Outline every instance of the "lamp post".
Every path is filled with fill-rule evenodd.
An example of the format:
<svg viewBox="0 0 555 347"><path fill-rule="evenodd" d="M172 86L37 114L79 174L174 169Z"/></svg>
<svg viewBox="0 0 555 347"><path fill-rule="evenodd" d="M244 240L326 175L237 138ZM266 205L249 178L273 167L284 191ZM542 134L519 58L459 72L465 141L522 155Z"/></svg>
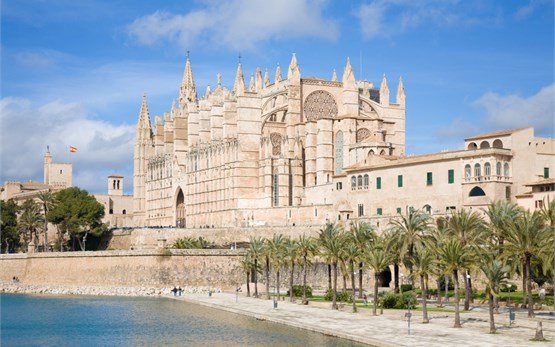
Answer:
<svg viewBox="0 0 555 347"><path fill-rule="evenodd" d="M469 296L468 300L469 302L473 302L471 294L471 287L470 278L471 278L469 273L466 274L467 286L468 286L466 290L468 291L468 296Z"/></svg>
<svg viewBox="0 0 555 347"><path fill-rule="evenodd" d="M410 305L410 295L407 295L406 300L408 312L406 314L408 325L408 335L410 335L410 322L411 318Z"/></svg>

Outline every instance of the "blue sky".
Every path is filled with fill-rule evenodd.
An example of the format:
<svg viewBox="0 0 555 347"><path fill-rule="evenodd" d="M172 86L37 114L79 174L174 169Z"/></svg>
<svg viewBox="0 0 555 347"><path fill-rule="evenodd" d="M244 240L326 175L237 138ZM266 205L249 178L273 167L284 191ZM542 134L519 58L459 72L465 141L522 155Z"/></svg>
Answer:
<svg viewBox="0 0 555 347"><path fill-rule="evenodd" d="M378 85L384 72L388 77L393 96L399 76L403 76L407 97L407 153L421 153L460 148L464 137L479 132L533 125L540 136L553 136L555 87L554 82L554 8L552 0L506 1L411 0L337 1L311 0L163 1L141 1L3 0L1 7L1 167L0 179L42 180L42 156L47 144L51 147L55 159L74 163L74 183L93 192L105 192L105 176L115 172L126 175L126 193L132 190L132 157L135 125L143 92L148 94L151 117L166 112L177 95L187 49L190 53L198 91L202 94L208 83L215 85L217 72L222 73L224 84L231 86L239 53L248 75L258 66L269 69L272 77L277 63L287 67L292 52L296 52L302 76L330 77L335 67L340 79L347 55L351 58L357 79L366 79ZM69 158L68 145L78 146L78 152Z"/></svg>

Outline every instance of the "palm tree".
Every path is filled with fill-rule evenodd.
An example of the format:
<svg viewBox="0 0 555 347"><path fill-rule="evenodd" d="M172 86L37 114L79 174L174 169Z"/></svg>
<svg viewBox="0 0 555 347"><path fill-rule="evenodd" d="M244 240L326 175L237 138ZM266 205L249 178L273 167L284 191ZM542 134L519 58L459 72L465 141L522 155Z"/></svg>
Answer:
<svg viewBox="0 0 555 347"><path fill-rule="evenodd" d="M386 241L386 248L392 256L393 268L394 292L399 294L399 276L400 272L399 270L399 266L402 262L401 256L399 239L395 237L395 233L391 230L388 230L383 234Z"/></svg>
<svg viewBox="0 0 555 347"><path fill-rule="evenodd" d="M30 243L34 244L35 251L36 249L37 230L43 223L42 215L40 213L39 207L33 200L29 199L23 203L22 208L22 213L19 218L18 224L23 234L24 241L26 246Z"/></svg>
<svg viewBox="0 0 555 347"><path fill-rule="evenodd" d="M48 226L47 215L53 202L53 196L51 192L49 191L45 191L38 193L37 197L42 205L44 225L44 251L47 252L48 250Z"/></svg>
<svg viewBox="0 0 555 347"><path fill-rule="evenodd" d="M389 253L385 246L385 242L384 237L376 236L374 242L368 245L365 251L365 257L366 263L374 272L374 284L373 307L373 315L377 315L378 289L379 276L381 272L387 268L391 264L392 260L392 256L390 252Z"/></svg>
<svg viewBox="0 0 555 347"><path fill-rule="evenodd" d="M453 274L454 283L455 311L455 319L454 328L461 328L460 320L459 295L459 284L458 279L460 270L468 267L472 261L472 251L468 245L464 245L458 238L450 236L445 242L438 245L437 252L444 267L446 272L449 272Z"/></svg>
<svg viewBox="0 0 555 347"><path fill-rule="evenodd" d="M255 270L259 268L258 260L263 258L264 252L264 240L259 237L251 237L250 239L248 251L247 252L253 261ZM255 284L254 293L254 297L258 297L258 271L254 271L253 275L254 277L254 286Z"/></svg>
<svg viewBox="0 0 555 347"><path fill-rule="evenodd" d="M553 246L552 241L553 237L551 228L544 226L542 216L537 212L531 213L527 210L518 218L508 225L505 236L506 241L505 246L507 257L515 256L524 261L524 273L526 277L526 286L528 306L528 317L534 317L532 295L530 269L532 256L539 254L543 254L547 248Z"/></svg>
<svg viewBox="0 0 555 347"><path fill-rule="evenodd" d="M250 274L254 267L254 264L248 253L242 258L241 262L241 266L246 276L247 296L248 297L250 297Z"/></svg>
<svg viewBox="0 0 555 347"><path fill-rule="evenodd" d="M486 291L488 294L489 314L490 322L490 333L495 333L496 331L494 319L494 297L498 295L500 286L507 283L507 273L509 269L500 261L484 254L481 258L480 268L486 280Z"/></svg>
<svg viewBox="0 0 555 347"><path fill-rule="evenodd" d="M422 294L423 323L429 323L427 308L427 284L429 275L433 273L435 265L435 255L431 252L429 248L420 244L416 247L416 251L414 255L414 266L415 270L414 275L419 277Z"/></svg>
<svg viewBox="0 0 555 347"><path fill-rule="evenodd" d="M338 264L341 259L345 238L341 236L343 232L339 226L328 222L325 227L320 231L319 240L321 247L321 253L328 263L332 265L333 269L332 307L332 309L338 309L337 302L337 286Z"/></svg>
<svg viewBox="0 0 555 347"><path fill-rule="evenodd" d="M309 237L302 235L297 242L299 255L302 259L303 269L303 296L302 301L304 305L308 303L306 296L307 282L307 272L310 258L316 255L318 251L318 244L314 238Z"/></svg>
<svg viewBox="0 0 555 347"><path fill-rule="evenodd" d="M413 281L412 272L413 274L413 268L412 259L414 254L414 250L417 244L421 242L430 228L431 219L429 214L419 210L415 210L411 208L407 208L406 215L399 214L399 219L395 219L391 221L391 230L393 233L393 237L398 244L398 248L400 251L400 258L408 269L411 275L411 281Z"/></svg>
<svg viewBox="0 0 555 347"><path fill-rule="evenodd" d="M463 209L453 214L451 219L449 221L447 228L447 232L456 237L461 241L462 247L467 245L474 248L482 243L485 237L485 225L481 216L476 212L468 212ZM470 278L470 271L469 267L464 269L460 269L464 271L463 277L465 286L465 295L464 310L469 310L470 306L470 302L472 295L472 290Z"/></svg>
<svg viewBox="0 0 555 347"><path fill-rule="evenodd" d="M352 237L347 237L344 248L343 252L343 256L345 260L349 263L349 267L351 280L352 292L352 302L353 312L357 312L356 303L356 295L355 276L356 272L355 271L355 263L362 259L362 254L359 249L357 244L354 243Z"/></svg>
<svg viewBox="0 0 555 347"><path fill-rule="evenodd" d="M351 224L351 230L350 236L352 237L352 241L356 246L361 256L359 260L359 291L358 295L361 299L363 295L363 270L364 264L362 260L362 255L368 243L372 241L375 235L375 231L372 226L368 223L364 222L355 222Z"/></svg>
<svg viewBox="0 0 555 347"><path fill-rule="evenodd" d="M286 255L289 262L290 267L289 286L290 302L294 302L294 293L293 289L294 283L294 271L295 265L299 260L300 255L298 247L298 241L293 239L287 238L286 240L285 249Z"/></svg>
<svg viewBox="0 0 555 347"><path fill-rule="evenodd" d="M276 273L276 288L277 300L280 301L280 271L284 263L286 255L286 245L287 239L281 234L274 234L273 238L268 241L268 247L270 254L270 259L275 269Z"/></svg>
<svg viewBox="0 0 555 347"><path fill-rule="evenodd" d="M269 278L270 268L270 260L271 250L269 246L269 242L268 238L263 240L262 253L263 258L264 256L265 262L264 271L265 279L266 295L266 299L269 300L270 298L270 282Z"/></svg>

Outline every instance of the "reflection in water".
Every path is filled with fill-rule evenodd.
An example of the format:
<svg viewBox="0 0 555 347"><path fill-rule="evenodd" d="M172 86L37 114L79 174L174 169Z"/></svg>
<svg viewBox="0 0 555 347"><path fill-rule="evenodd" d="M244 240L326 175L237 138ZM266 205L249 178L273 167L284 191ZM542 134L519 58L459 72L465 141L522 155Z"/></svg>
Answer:
<svg viewBox="0 0 555 347"><path fill-rule="evenodd" d="M230 313L170 299L160 298L92 297L63 297L2 294L0 298L1 310L1 346L8 346L134 346L185 345L192 346L232 346L237 345L260 346L355 346L351 342L329 337L323 335Z"/></svg>

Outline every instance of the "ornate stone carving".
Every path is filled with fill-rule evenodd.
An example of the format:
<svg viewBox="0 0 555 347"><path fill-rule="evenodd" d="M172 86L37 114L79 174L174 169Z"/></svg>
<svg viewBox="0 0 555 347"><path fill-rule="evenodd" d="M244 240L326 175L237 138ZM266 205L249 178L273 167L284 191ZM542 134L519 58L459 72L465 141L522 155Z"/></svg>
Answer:
<svg viewBox="0 0 555 347"><path fill-rule="evenodd" d="M356 137L356 141L359 142L369 137L370 135L370 131L366 128L361 128L357 130Z"/></svg>
<svg viewBox="0 0 555 347"><path fill-rule="evenodd" d="M272 144L272 155L280 155L281 153L281 146L282 138L280 134L278 133L271 133L270 136L270 140Z"/></svg>
<svg viewBox="0 0 555 347"><path fill-rule="evenodd" d="M322 90L318 90L313 92L306 97L304 105L304 112L305 116L308 121L315 121L319 119L326 118L334 118L337 114L337 105L332 95L328 92Z"/></svg>

